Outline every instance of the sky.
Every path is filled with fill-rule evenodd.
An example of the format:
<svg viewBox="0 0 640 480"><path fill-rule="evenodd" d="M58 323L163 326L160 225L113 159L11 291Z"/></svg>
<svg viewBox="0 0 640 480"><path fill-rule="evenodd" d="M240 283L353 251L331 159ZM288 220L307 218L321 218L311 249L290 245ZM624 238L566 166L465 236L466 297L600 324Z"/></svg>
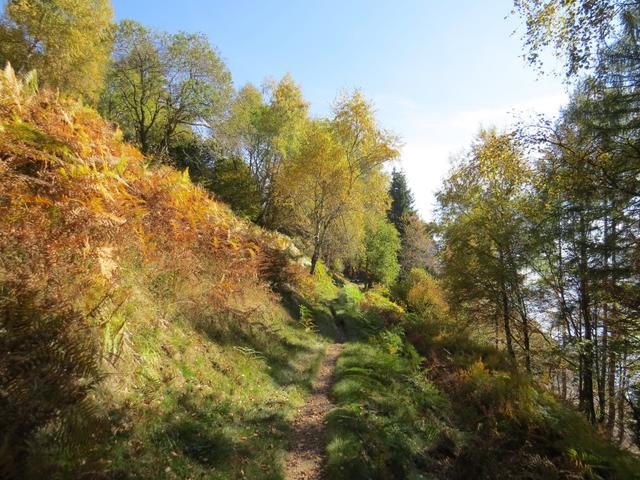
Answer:
<svg viewBox="0 0 640 480"><path fill-rule="evenodd" d="M218 50L232 73L237 88L249 82L260 86L266 77L279 78L288 73L299 83L314 115L328 115L333 101L340 92L358 88L372 101L381 125L397 134L403 142L401 159L396 166L404 171L416 199L416 206L424 219L431 220L434 211L435 195L450 167L450 160L468 148L481 126L505 128L517 118L538 113L553 116L568 99L562 78L550 74L541 76L522 59L521 25L518 17L511 15L512 0L225 0L113 0L117 20L129 18L157 29L171 32L182 31L204 33ZM549 71L554 69L553 61L548 61Z"/></svg>

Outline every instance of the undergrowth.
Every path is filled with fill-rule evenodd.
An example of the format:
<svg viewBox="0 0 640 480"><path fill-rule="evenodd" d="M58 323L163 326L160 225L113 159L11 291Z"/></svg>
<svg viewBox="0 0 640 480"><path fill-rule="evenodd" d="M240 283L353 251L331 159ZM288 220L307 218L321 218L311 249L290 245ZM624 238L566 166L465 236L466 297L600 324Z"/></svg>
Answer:
<svg viewBox="0 0 640 480"><path fill-rule="evenodd" d="M468 478L489 479L507 479L516 478L539 479L585 478L590 479L640 479L640 462L631 454L618 448L609 442L586 421L571 405L563 403L529 376L515 369L504 352L474 340L469 331L455 327L451 320L432 321L409 314L403 320L402 325L408 339L425 358L431 379L451 401L454 425L464 434L457 456L435 472L438 478L464 479Z"/></svg>
<svg viewBox="0 0 640 480"><path fill-rule="evenodd" d="M280 303L280 292L293 291L315 311L315 300L332 294L324 276L310 277L288 252L290 240L235 217L228 208L191 182L188 172L151 164L92 109L47 91L38 92L33 82L19 80L9 66L0 76L0 333L0 475L4 478L280 478L288 426L295 409L304 401L326 343Z"/></svg>
<svg viewBox="0 0 640 480"><path fill-rule="evenodd" d="M378 288L364 292L346 281L339 290L321 263L312 277L291 253L291 241L238 218L190 180L188 172L153 165L90 108L47 91L37 92L34 81L18 79L9 67L0 76L0 474L4 478L110 478L114 479L231 478L281 478L287 432L295 409L304 402L327 341L350 340L339 360L333 392L337 406L329 418L328 468L332 478L506 478L549 479L557 478L638 479L640 468L637 459L605 442L570 406L562 404L529 377L515 370L502 352L474 341L469 333L450 320L439 299L426 302L424 296L438 293L435 279L417 272L418 287L405 306L419 313L407 313Z"/></svg>
<svg viewBox="0 0 640 480"><path fill-rule="evenodd" d="M328 449L330 478L369 479L431 478L436 479L556 479L573 478L596 479L640 479L640 462L630 454L615 447L590 426L572 406L562 403L527 375L514 369L507 356L491 346L477 342L469 332L440 310L439 315L430 318L424 314L406 313L396 306L381 292L364 294L351 285L345 285L336 301L339 314L349 322L352 339L360 342L348 345L338 363L333 393L338 406L330 415L331 440Z"/></svg>
<svg viewBox="0 0 640 480"><path fill-rule="evenodd" d="M419 472L426 470L438 457L440 450L446 450L456 432L448 427L445 419L449 410L448 400L426 379L424 371L418 368L419 360L415 354L402 350L407 346L397 339L391 339L387 335L380 338L380 344L352 344L347 347L338 362L333 393L338 406L329 416L329 427L331 431L331 440L328 446L328 464L329 478L342 479L368 479L419 478Z"/></svg>

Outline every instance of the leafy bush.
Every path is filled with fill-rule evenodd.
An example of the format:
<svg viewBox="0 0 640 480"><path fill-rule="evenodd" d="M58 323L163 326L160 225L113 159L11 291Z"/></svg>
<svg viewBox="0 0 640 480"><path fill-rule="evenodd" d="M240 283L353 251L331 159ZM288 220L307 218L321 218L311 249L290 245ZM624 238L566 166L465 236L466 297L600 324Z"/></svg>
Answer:
<svg viewBox="0 0 640 480"><path fill-rule="evenodd" d="M444 296L444 293L437 280L430 274L423 269L413 268L403 282L402 290L403 296L409 310L427 318L444 319L448 311L448 306Z"/></svg>
<svg viewBox="0 0 640 480"><path fill-rule="evenodd" d="M226 203L238 214L254 221L257 217L261 208L261 195L257 184L253 177L249 168L245 162L238 158L221 158L216 161L212 170L212 177L209 186L216 196Z"/></svg>
<svg viewBox="0 0 640 480"><path fill-rule="evenodd" d="M366 291L360 303L360 308L369 318L373 318L382 324L388 327L398 324L404 312L402 308L388 298L388 293L385 288L375 287Z"/></svg>
<svg viewBox="0 0 640 480"><path fill-rule="evenodd" d="M318 261L313 275L315 286L317 296L319 300L326 300L333 299L338 293L338 288L334 283L332 278L323 262Z"/></svg>
<svg viewBox="0 0 640 480"><path fill-rule="evenodd" d="M450 318L426 320L415 314L403 316L401 324L406 333L406 337L427 360L430 365L430 376L452 401L453 423L466 432L464 441L459 443L458 455L437 473L440 478L508 479L518 477L537 479L562 478L571 475L582 478L627 479L638 478L638 462L631 456L613 446L589 425L575 409L558 401L527 375L516 370L506 354L489 345L479 343Z"/></svg>
<svg viewBox="0 0 640 480"><path fill-rule="evenodd" d="M399 275L400 267L398 260L398 255L401 245L400 237L395 227L390 222L382 222L369 228L366 236L363 269L367 277L368 286L371 287L375 281L385 285L391 285Z"/></svg>

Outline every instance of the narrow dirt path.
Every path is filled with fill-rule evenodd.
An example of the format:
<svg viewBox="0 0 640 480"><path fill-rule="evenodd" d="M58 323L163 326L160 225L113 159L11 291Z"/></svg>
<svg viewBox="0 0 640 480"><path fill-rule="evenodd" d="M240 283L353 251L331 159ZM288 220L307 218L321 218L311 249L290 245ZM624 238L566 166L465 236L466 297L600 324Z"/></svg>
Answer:
<svg viewBox="0 0 640 480"><path fill-rule="evenodd" d="M326 422L326 415L334 407L329 398L330 391L337 359L343 348L342 344L337 343L329 346L320 368L319 373L308 401L298 412L293 423L293 431L289 441L289 450L285 470L285 480L321 480L326 458L325 450L327 441Z"/></svg>

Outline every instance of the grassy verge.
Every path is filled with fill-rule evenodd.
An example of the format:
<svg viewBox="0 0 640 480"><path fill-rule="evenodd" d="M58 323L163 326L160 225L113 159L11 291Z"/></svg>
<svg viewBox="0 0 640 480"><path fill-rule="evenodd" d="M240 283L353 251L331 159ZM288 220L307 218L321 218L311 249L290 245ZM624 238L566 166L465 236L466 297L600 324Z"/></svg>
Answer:
<svg viewBox="0 0 640 480"><path fill-rule="evenodd" d="M224 479L247 478L280 479L287 431L295 409L302 404L320 360L324 346L316 338L284 322L273 321L272 327L279 327L277 334L245 336L245 341L226 343L200 336L186 325L177 324L161 332L146 332L140 340L150 346L145 353L148 358L136 373L136 388L119 404L127 406L110 412L122 430L113 436L101 454L110 464L111 472L124 478L215 478ZM240 340L246 332L239 329L235 333Z"/></svg>
<svg viewBox="0 0 640 480"><path fill-rule="evenodd" d="M338 362L333 393L338 406L329 416L331 440L328 446L328 458L329 478L346 479L422 478L419 472L427 470L438 460L440 453L455 443L449 437L457 435L454 430L448 428L445 419L449 411L448 400L425 377L425 372L418 367L419 359L397 339L386 339L384 334L378 344L349 344Z"/></svg>
<svg viewBox="0 0 640 480"><path fill-rule="evenodd" d="M38 438L42 458L31 463L36 466L31 478L76 478L78 473L88 475L94 472L117 479L281 479L287 436L294 413L304 402L323 356L327 341L288 312L268 290L255 285L242 297L228 299L237 308L225 312L199 301L197 286L189 282L180 287L177 281L167 290L145 266L132 263L122 267L122 281L129 293L126 304L109 322L105 329L104 343L108 352L107 375L93 395L96 423L86 427L93 433L79 445L53 441L46 432Z"/></svg>

